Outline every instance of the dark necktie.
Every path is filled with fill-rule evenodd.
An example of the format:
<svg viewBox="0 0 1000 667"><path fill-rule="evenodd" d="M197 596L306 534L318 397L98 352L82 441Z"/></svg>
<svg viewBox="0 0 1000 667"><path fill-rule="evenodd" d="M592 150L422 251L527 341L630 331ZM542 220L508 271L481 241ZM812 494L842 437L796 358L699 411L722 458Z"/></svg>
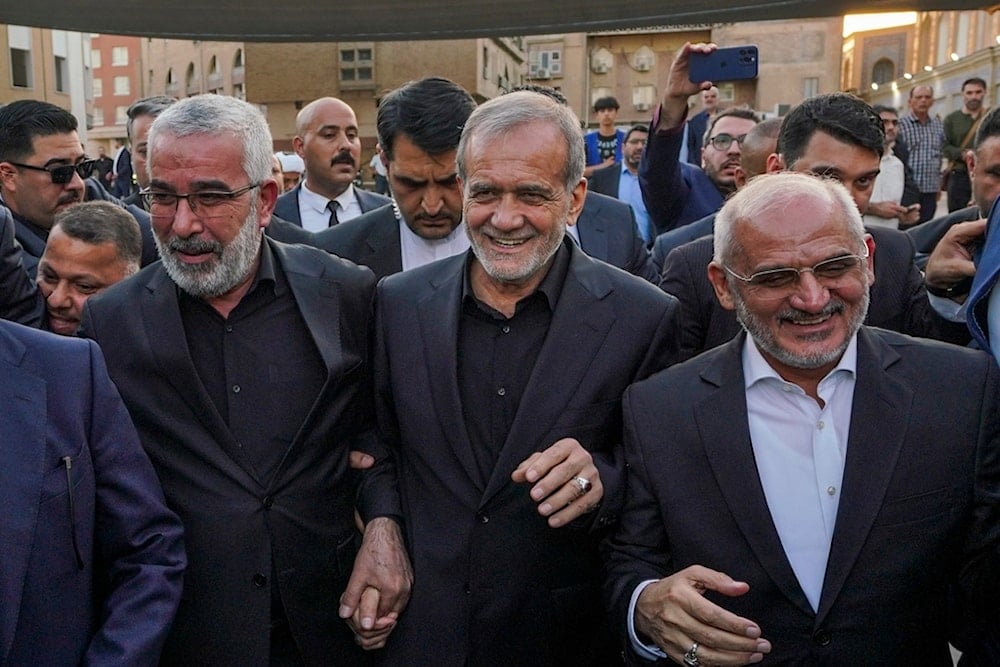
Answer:
<svg viewBox="0 0 1000 667"><path fill-rule="evenodd" d="M329 220L328 227L332 227L338 224L339 222L337 211L339 204L336 200L332 200L328 202L327 207L330 211L330 216Z"/></svg>

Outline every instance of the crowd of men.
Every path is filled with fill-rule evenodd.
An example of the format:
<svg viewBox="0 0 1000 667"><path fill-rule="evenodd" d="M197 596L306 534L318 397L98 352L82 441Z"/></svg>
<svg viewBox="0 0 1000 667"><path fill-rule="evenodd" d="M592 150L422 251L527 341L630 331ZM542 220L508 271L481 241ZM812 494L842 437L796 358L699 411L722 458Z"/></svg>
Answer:
<svg viewBox="0 0 1000 667"><path fill-rule="evenodd" d="M985 109L983 80L963 84L964 108L940 122L928 114L933 93L914 87L907 117L839 92L805 100L782 119L762 120L748 109L719 109L717 88L688 78L691 53L711 53L715 45L687 44L677 53L650 125L616 128L617 100L597 100L598 129L588 135L560 92L529 85L478 105L468 91L440 76L411 81L383 96L377 109L378 159L389 197L360 188L361 148L356 112L337 97L314 99L297 114L293 154L275 153L266 120L254 105L219 95L138 100L128 109L129 158L139 189L111 194L121 161L86 157L71 113L30 99L0 107L0 391L5 396L0 448L0 665L604 665L669 661L686 665L797 664L952 664L952 645L968 666L1000 661L1000 290L992 290L1000 272L1000 112ZM948 158L950 215L918 224L941 186L924 162Z"/></svg>

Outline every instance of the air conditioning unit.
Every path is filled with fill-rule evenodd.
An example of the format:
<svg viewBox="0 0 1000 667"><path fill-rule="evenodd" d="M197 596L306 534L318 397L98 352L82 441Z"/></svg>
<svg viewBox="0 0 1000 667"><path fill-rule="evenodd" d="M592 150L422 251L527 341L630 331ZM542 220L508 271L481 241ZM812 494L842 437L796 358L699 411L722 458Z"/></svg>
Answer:
<svg viewBox="0 0 1000 667"><path fill-rule="evenodd" d="M594 73L599 74L604 74L608 72L609 68L606 62L597 62L593 64L592 69Z"/></svg>
<svg viewBox="0 0 1000 667"><path fill-rule="evenodd" d="M646 72L651 69L652 63L647 59L638 59L635 63L635 70L642 72Z"/></svg>
<svg viewBox="0 0 1000 667"><path fill-rule="evenodd" d="M634 108L638 111L645 112L650 110L650 104L646 102L641 102L634 104Z"/></svg>
<svg viewBox="0 0 1000 667"><path fill-rule="evenodd" d="M538 68L535 72L532 78L537 79L551 79L551 74L549 68Z"/></svg>

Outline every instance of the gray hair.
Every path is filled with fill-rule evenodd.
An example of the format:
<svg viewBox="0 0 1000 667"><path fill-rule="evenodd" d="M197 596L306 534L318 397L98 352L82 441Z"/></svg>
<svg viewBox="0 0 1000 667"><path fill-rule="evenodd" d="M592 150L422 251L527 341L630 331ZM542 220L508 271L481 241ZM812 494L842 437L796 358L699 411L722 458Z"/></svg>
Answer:
<svg viewBox="0 0 1000 667"><path fill-rule="evenodd" d="M465 182L466 174L468 145L473 138L489 141L502 138L517 127L537 122L545 122L557 128L565 140L567 152L567 158L562 168L562 174L567 191L571 191L583 176L585 157L583 136L576 117L571 110L548 97L534 92L524 91L509 93L484 103L473 111L465 125L456 154L457 174Z"/></svg>
<svg viewBox="0 0 1000 667"><path fill-rule="evenodd" d="M149 132L149 160L147 164L150 174L156 147L161 135L179 138L197 135L216 135L228 133L241 141L243 149L243 169L250 181L256 183L271 179L272 157L272 138L265 118L254 106L237 98L212 94L204 94L182 100L163 111L154 122Z"/></svg>
<svg viewBox="0 0 1000 667"><path fill-rule="evenodd" d="M811 199L827 204L833 213L839 210L843 220L847 222L848 230L857 240L859 253L864 242L865 229L857 206L844 186L838 181L809 174L785 171L779 173L762 175L749 181L745 187L737 191L725 204L716 217L714 232L714 261L729 265L737 255L746 251L735 240L735 230L737 223L759 219L774 210L799 208L802 201Z"/></svg>
<svg viewBox="0 0 1000 667"><path fill-rule="evenodd" d="M55 215L53 230L57 227L69 237L91 245L101 245L109 243L115 247L117 259L123 264L125 278L139 271L140 266L142 243L140 229L136 220L129 212L119 206L106 201L96 200L82 203L66 208Z"/></svg>

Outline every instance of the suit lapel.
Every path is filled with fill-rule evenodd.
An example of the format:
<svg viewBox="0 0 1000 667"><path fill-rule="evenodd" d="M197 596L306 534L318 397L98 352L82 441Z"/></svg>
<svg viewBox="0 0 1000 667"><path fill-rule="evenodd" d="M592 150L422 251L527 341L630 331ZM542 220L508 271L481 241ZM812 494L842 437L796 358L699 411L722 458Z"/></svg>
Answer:
<svg viewBox="0 0 1000 667"><path fill-rule="evenodd" d="M819 624L835 601L860 553L882 504L904 442L913 398L912 389L892 375L890 368L899 358L896 351L865 329L858 333L858 352L857 373L841 497L817 618Z"/></svg>
<svg viewBox="0 0 1000 667"><path fill-rule="evenodd" d="M580 214L576 224L580 242L580 247L589 255L605 261L609 255L607 230L605 224L600 215L602 205L599 198L588 192L583 209Z"/></svg>
<svg viewBox="0 0 1000 667"><path fill-rule="evenodd" d="M458 331L464 278L462 274L465 266L466 252L442 262L447 262L447 268L431 277L428 294L419 301L418 316L426 366L431 372L430 393L441 430L466 474L481 487L483 483L475 457L463 414L458 384L457 369Z"/></svg>
<svg viewBox="0 0 1000 667"><path fill-rule="evenodd" d="M161 266L148 280L141 304L143 314L142 321L156 323L156 326L146 328L150 349L162 376L172 385L177 393L186 403L214 440L249 476L259 482L252 465L218 413L192 362L180 313L176 286Z"/></svg>
<svg viewBox="0 0 1000 667"><path fill-rule="evenodd" d="M0 419L0 504L4 509L0 514L0 542L3 564L0 573L0 645L8 650L0 655L0 664L6 664L17 626L25 579L38 516L40 497L45 465L45 426L48 422L46 384L43 379L30 374L18 367L25 351L20 342L0 330L0 405L6 406Z"/></svg>
<svg viewBox="0 0 1000 667"><path fill-rule="evenodd" d="M377 216L366 239L366 249L369 253L360 263L371 267L377 276L391 275L402 271L401 245L398 223L390 206L387 212L372 214Z"/></svg>
<svg viewBox="0 0 1000 667"><path fill-rule="evenodd" d="M571 255L569 267L551 322L511 427L484 495L483 504L511 482L510 475L520 462L534 452L543 450L555 443L544 441L546 437L563 437L564 434L554 434L550 432L558 417L565 409L603 345L615 321L615 315L604 298L613 291L610 283L603 279L603 274L593 270L592 261L570 242ZM558 383L553 383L553 378L559 378Z"/></svg>
<svg viewBox="0 0 1000 667"><path fill-rule="evenodd" d="M717 392L694 407L696 421L707 459L733 517L758 561L782 593L805 613L812 616L813 611L788 561L772 519L760 480L750 439L744 376L742 372L742 349L746 336L742 334L726 345L725 352L703 371L701 379L719 388Z"/></svg>

